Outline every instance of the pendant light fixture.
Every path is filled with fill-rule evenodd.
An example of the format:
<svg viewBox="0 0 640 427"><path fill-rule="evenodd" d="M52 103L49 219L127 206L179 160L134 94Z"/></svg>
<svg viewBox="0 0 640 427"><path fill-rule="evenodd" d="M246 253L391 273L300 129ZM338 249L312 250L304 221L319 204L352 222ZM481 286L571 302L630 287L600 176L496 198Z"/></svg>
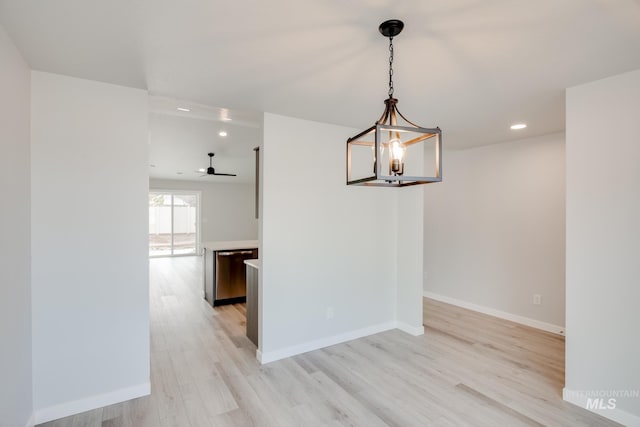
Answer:
<svg viewBox="0 0 640 427"><path fill-rule="evenodd" d="M347 185L385 186L396 187L437 182L441 181L442 132L440 128L423 128L406 119L397 108L398 100L394 98L393 69L394 52L393 38L401 32L404 26L401 20L387 20L379 26L380 33L389 39L389 81L388 98L384 101L385 111L375 125L347 140Z"/></svg>

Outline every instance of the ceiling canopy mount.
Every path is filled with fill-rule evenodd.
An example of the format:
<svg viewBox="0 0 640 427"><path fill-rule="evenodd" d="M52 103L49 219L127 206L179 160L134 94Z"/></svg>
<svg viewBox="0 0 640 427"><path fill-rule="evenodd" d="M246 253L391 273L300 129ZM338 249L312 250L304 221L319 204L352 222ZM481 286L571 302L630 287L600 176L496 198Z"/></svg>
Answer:
<svg viewBox="0 0 640 427"><path fill-rule="evenodd" d="M396 19L392 19L384 22L379 26L379 30L382 35L389 38L393 38L401 33L404 27L404 23L401 21Z"/></svg>

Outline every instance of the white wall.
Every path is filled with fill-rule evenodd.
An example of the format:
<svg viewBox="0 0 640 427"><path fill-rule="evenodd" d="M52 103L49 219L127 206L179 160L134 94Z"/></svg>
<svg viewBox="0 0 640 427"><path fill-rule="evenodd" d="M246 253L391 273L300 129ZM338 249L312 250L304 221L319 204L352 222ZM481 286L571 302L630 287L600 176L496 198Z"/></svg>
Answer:
<svg viewBox="0 0 640 427"><path fill-rule="evenodd" d="M0 339L2 343L0 353L0 427L25 426L32 413L32 380L30 245L30 69L0 25L0 195L3 204L0 213Z"/></svg>
<svg viewBox="0 0 640 427"><path fill-rule="evenodd" d="M575 401L577 391L640 390L640 339L638 334L640 291L640 130L638 124L640 116L640 70L569 89L567 95L567 309L566 381L565 398ZM617 409L633 414L633 425L640 425L640 397L617 399ZM605 416L624 416L620 411L603 410ZM618 418L631 425L630 418Z"/></svg>
<svg viewBox="0 0 640 427"><path fill-rule="evenodd" d="M255 217L255 188L253 184L222 184L202 182L150 179L150 189L161 189L201 191L201 242L212 241L239 240L254 240L258 238L258 221Z"/></svg>
<svg viewBox="0 0 640 427"><path fill-rule="evenodd" d="M397 326L397 313L405 311L405 306L398 306L397 245L398 194L409 189L375 188L346 186L345 163L347 137L359 132L354 129L268 114L264 115L264 142L261 148L262 164L262 263L260 285L262 308L260 348L263 362L298 353ZM409 324L414 331L422 327L421 298L421 279L414 283L404 282L402 295L414 293L418 296L411 309L420 310L418 324ZM408 229L402 232L409 236L408 247L421 246L422 235ZM405 215L419 217L421 213L408 211ZM334 317L327 320L327 311L333 309ZM412 315L406 321L415 322ZM419 191L415 196L421 202Z"/></svg>
<svg viewBox="0 0 640 427"><path fill-rule="evenodd" d="M397 191L396 236L396 262L395 266L396 274L396 311L395 315L399 328L413 335L420 335L424 333L423 320L423 292L422 288L423 278L423 221L424 191L421 185L398 189L385 189L389 191Z"/></svg>
<svg viewBox="0 0 640 427"><path fill-rule="evenodd" d="M458 151L444 152L443 183L425 186L424 291L496 313L558 332L564 327L565 288L564 284L565 224L565 199L564 134L556 134ZM533 294L542 294L542 305L533 305Z"/></svg>
<svg viewBox="0 0 640 427"><path fill-rule="evenodd" d="M149 338L147 212L148 183L147 162L147 95L145 91L40 72L33 72L31 105L32 217L33 363L34 404L39 422L141 395L149 392Z"/></svg>

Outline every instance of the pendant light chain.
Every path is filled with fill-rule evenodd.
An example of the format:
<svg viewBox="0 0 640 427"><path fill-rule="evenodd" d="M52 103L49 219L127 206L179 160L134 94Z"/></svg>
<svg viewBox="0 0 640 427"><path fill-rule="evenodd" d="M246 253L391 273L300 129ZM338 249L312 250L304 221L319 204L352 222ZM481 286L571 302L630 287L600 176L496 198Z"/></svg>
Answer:
<svg viewBox="0 0 640 427"><path fill-rule="evenodd" d="M393 64L394 54L393 41L393 37L389 37L389 50L390 54L389 59L389 87L388 94L390 98L393 98L394 90L393 82L392 78L393 74Z"/></svg>

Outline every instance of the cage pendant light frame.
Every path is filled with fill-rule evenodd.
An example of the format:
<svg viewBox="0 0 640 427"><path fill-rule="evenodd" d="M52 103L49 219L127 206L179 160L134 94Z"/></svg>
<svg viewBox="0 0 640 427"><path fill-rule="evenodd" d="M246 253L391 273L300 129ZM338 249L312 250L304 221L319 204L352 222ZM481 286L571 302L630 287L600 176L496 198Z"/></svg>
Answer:
<svg viewBox="0 0 640 427"><path fill-rule="evenodd" d="M440 128L423 128L406 119L397 108L398 101L393 95L392 65L393 61L393 37L399 34L403 27L403 22L396 20L382 22L379 29L382 34L390 39L389 80L389 98L384 101L385 109L379 120L371 127L347 140L347 185L398 187L438 182L442 182L442 132Z"/></svg>

